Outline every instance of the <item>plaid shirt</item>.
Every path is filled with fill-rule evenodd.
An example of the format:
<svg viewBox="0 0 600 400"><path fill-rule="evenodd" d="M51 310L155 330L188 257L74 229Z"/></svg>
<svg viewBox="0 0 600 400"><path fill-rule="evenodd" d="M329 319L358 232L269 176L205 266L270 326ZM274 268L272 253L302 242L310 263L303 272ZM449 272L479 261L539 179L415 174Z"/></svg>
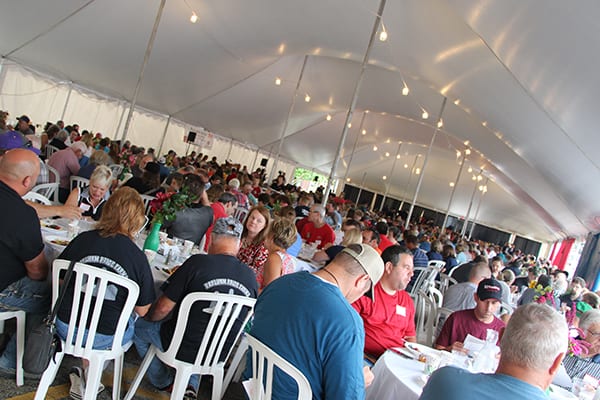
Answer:
<svg viewBox="0 0 600 400"><path fill-rule="evenodd" d="M40 159L40 172L38 177L36 181L36 185L48 183L50 183L49 172L49 171L45 163L45 162Z"/></svg>

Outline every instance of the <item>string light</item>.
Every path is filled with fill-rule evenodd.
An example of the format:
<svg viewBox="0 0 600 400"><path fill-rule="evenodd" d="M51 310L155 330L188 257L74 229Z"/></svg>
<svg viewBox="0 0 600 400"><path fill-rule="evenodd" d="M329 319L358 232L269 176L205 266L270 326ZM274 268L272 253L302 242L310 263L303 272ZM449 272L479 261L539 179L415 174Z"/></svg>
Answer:
<svg viewBox="0 0 600 400"><path fill-rule="evenodd" d="M454 187L455 185L455 183L454 182L450 182L449 185L450 187Z"/></svg>
<svg viewBox="0 0 600 400"><path fill-rule="evenodd" d="M362 131L362 135L366 135L367 132L366 129L363 129Z"/></svg>
<svg viewBox="0 0 600 400"><path fill-rule="evenodd" d="M373 147L373 151L377 151L378 149L378 148L375 144Z"/></svg>
<svg viewBox="0 0 600 400"><path fill-rule="evenodd" d="M349 122L347 126L349 127L347 128L349 128L353 127L352 126L351 122L350 124Z"/></svg>
<svg viewBox="0 0 600 400"><path fill-rule="evenodd" d="M388 179L386 178L388 177L384 175L382 178L384 180Z"/></svg>
<svg viewBox="0 0 600 400"><path fill-rule="evenodd" d="M415 174L418 174L416 175L420 174L421 170L421 169L417 167L415 170Z"/></svg>
<svg viewBox="0 0 600 400"><path fill-rule="evenodd" d="M477 179L477 178L474 174L472 177L473 182L474 181L478 180Z"/></svg>
<svg viewBox="0 0 600 400"><path fill-rule="evenodd" d="M192 23L196 23L198 21L198 17L196 13L194 12L192 12L192 14L190 18L190 22Z"/></svg>
<svg viewBox="0 0 600 400"><path fill-rule="evenodd" d="M381 23L381 27L382 29L379 36L379 40L382 42L384 42L387 40L388 36L387 32L383 23L382 21Z"/></svg>
<svg viewBox="0 0 600 400"><path fill-rule="evenodd" d="M402 157L398 154L396 157L396 159L400 159Z"/></svg>
<svg viewBox="0 0 600 400"><path fill-rule="evenodd" d="M472 173L473 170L472 167L469 167L468 169L468 173Z"/></svg>
<svg viewBox="0 0 600 400"><path fill-rule="evenodd" d="M405 82L404 85L404 86L402 90L402 94L403 96L407 96L409 94L410 90L406 84Z"/></svg>
<svg viewBox="0 0 600 400"><path fill-rule="evenodd" d="M456 152L456 156L458 159L461 155L461 152L459 151Z"/></svg>
<svg viewBox="0 0 600 400"><path fill-rule="evenodd" d="M471 154L471 150L470 149L466 149L465 152L466 155L470 155ZM469 172L471 172L470 170Z"/></svg>
<svg viewBox="0 0 600 400"><path fill-rule="evenodd" d="M427 111L423 109L422 115L422 119L428 119L429 115Z"/></svg>
<svg viewBox="0 0 600 400"><path fill-rule="evenodd" d="M438 129L439 128L442 128L443 126L443 121L440 117L440 119L437 124Z"/></svg>
<svg viewBox="0 0 600 400"><path fill-rule="evenodd" d="M278 77L276 77L275 81L275 85L278 86L280 86L282 82L280 78Z"/></svg>
<svg viewBox="0 0 600 400"><path fill-rule="evenodd" d="M483 121L482 124L484 127L487 127L487 121Z"/></svg>
<svg viewBox="0 0 600 400"><path fill-rule="evenodd" d="M308 94L306 94L304 99L306 103L310 102L311 98Z"/></svg>
<svg viewBox="0 0 600 400"><path fill-rule="evenodd" d="M458 99L457 98L454 102L455 105L459 105L460 104L460 100Z"/></svg>
<svg viewBox="0 0 600 400"><path fill-rule="evenodd" d="M350 182L351 180L351 178L347 178L347 182Z"/></svg>
<svg viewBox="0 0 600 400"><path fill-rule="evenodd" d="M385 154L386 157L389 157L390 155L389 151L388 153L387 151Z"/></svg>
<svg viewBox="0 0 600 400"><path fill-rule="evenodd" d="M407 169L408 168L408 164L404 164L404 168Z"/></svg>
<svg viewBox="0 0 600 400"><path fill-rule="evenodd" d="M327 114L326 119L327 121L331 121L332 117L330 114Z"/></svg>

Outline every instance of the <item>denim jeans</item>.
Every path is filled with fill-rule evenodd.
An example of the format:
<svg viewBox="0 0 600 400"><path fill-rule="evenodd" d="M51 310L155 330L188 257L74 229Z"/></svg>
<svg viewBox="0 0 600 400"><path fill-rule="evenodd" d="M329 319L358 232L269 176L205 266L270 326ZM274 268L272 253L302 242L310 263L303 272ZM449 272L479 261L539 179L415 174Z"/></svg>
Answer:
<svg viewBox="0 0 600 400"><path fill-rule="evenodd" d="M151 344L163 351L164 351L160 335L160 329L162 322L150 322L140 318L136 323L135 328L135 332L134 343L138 352L140 357L144 358ZM146 375L152 385L158 388L166 387L172 383L174 378L172 370L155 357L152 361L147 371ZM189 381L189 385L193 387L197 392L199 385L199 375L192 375Z"/></svg>
<svg viewBox="0 0 600 400"><path fill-rule="evenodd" d="M114 336L115 335L109 335L96 333L94 337L93 349L100 350L107 350L111 348ZM135 319L132 315L129 320L126 330L125 330L122 342L123 345L132 341L134 334ZM57 318L55 324L57 333L61 339L65 340L68 332L69 325ZM82 340L83 346L86 343L88 334L87 329ZM77 334L78 328L75 328L74 337L74 341Z"/></svg>
<svg viewBox="0 0 600 400"><path fill-rule="evenodd" d="M0 293L0 311L9 311L22 310L26 312L26 341L27 339L27 333L31 328L38 325L48 313L50 306L50 285L48 281L38 281L32 280L28 277L24 277L19 280L11 284ZM0 359L0 368L14 369L16 366L16 335L13 335L9 341Z"/></svg>

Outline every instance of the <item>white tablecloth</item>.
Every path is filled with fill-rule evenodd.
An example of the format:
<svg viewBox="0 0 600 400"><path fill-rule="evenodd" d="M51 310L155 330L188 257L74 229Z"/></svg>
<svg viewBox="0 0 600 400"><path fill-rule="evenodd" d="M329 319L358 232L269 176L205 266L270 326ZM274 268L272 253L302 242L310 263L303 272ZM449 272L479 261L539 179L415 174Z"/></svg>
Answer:
<svg viewBox="0 0 600 400"><path fill-rule="evenodd" d="M366 389L366 400L417 400L419 397L425 384L422 378L424 375L424 363L401 356L390 351L386 351L379 359L372 369L375 378L371 386Z"/></svg>

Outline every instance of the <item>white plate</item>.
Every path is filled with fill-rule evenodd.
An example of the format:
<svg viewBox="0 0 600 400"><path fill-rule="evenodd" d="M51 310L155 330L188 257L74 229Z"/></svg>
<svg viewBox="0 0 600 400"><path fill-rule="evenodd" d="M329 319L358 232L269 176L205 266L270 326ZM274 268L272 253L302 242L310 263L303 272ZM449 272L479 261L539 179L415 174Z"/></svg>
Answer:
<svg viewBox="0 0 600 400"><path fill-rule="evenodd" d="M551 384L550 387L551 391L549 393L549 398L553 400L575 400L578 398L574 394L558 386Z"/></svg>
<svg viewBox="0 0 600 400"><path fill-rule="evenodd" d="M67 233L67 229L53 221L54 220L41 220L40 223L41 230L48 233L55 235L66 235Z"/></svg>
<svg viewBox="0 0 600 400"><path fill-rule="evenodd" d="M424 345L417 343L410 342L406 342L405 347L414 352L419 353L417 354L432 355L437 355L441 352L440 351Z"/></svg>
<svg viewBox="0 0 600 400"><path fill-rule="evenodd" d="M44 239L46 243L55 249L62 252L66 247L70 241L63 236L52 235L48 235Z"/></svg>

